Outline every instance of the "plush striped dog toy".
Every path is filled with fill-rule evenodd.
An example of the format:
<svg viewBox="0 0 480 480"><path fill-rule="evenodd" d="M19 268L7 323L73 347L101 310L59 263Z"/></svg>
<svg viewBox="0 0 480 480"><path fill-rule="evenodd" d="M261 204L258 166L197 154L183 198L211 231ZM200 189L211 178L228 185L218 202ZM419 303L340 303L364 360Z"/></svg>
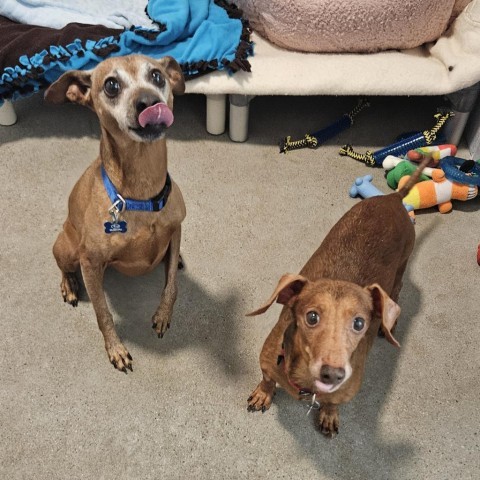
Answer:
<svg viewBox="0 0 480 480"><path fill-rule="evenodd" d="M452 205L451 200L459 200L463 201L470 200L476 197L478 193L478 187L470 185L466 185L455 182L452 182L445 177L445 173L440 169L433 169L432 176L432 180L417 183L403 200L404 204L412 206L414 210L418 209L429 208L437 205L440 213L449 213L452 209ZM400 190L411 176L406 176L401 178L398 186ZM409 215L413 215L413 210Z"/></svg>

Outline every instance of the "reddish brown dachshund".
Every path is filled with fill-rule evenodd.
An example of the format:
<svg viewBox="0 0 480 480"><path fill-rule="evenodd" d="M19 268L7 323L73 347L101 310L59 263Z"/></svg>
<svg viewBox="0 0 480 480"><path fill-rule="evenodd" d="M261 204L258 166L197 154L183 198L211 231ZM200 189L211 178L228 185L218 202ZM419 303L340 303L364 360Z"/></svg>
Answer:
<svg viewBox="0 0 480 480"><path fill-rule="evenodd" d="M248 411L264 411L270 407L278 383L297 399L302 398L320 402L318 422L321 432L328 437L338 433L339 423L338 406L351 400L361 387L367 355L380 328L389 343L399 346L392 333L401 308L396 304L402 285L402 278L414 246L415 238L414 228L402 200L416 181L427 162L425 160L414 173L408 183L398 192L361 201L346 213L332 229L298 275L287 274L282 277L267 304L248 315L261 315L276 301L284 306L277 323L265 341L260 357L263 379L248 399Z"/></svg>

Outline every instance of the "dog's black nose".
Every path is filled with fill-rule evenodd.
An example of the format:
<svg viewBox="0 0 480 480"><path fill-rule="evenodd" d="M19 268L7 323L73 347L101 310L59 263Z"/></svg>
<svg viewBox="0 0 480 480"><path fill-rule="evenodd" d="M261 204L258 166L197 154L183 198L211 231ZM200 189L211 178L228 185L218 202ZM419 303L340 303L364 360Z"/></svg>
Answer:
<svg viewBox="0 0 480 480"><path fill-rule="evenodd" d="M327 384L332 385L336 385L340 383L344 379L345 375L345 368L336 368L329 365L322 365L320 372L320 378L321 382Z"/></svg>
<svg viewBox="0 0 480 480"><path fill-rule="evenodd" d="M149 107L161 102L160 98L152 94L141 94L137 99L135 105L136 110L137 114L139 114L144 110Z"/></svg>

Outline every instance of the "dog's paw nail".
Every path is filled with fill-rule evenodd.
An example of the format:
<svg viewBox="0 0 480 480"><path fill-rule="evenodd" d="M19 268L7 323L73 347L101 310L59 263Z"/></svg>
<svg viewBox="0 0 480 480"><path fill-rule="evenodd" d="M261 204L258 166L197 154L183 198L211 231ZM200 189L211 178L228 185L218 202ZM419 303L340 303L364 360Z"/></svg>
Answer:
<svg viewBox="0 0 480 480"><path fill-rule="evenodd" d="M127 373L127 369L125 366L122 368L122 373L123 371L126 375Z"/></svg>
<svg viewBox="0 0 480 480"><path fill-rule="evenodd" d="M266 408L265 404L264 407L263 405L261 409L262 413L265 413L266 409Z"/></svg>
<svg viewBox="0 0 480 480"><path fill-rule="evenodd" d="M162 339L164 335L163 333L159 333L158 336L158 338Z"/></svg>
<svg viewBox="0 0 480 480"><path fill-rule="evenodd" d="M129 360L133 360L132 355L131 357L130 353L127 353L127 357Z"/></svg>
<svg viewBox="0 0 480 480"><path fill-rule="evenodd" d="M157 327L157 323L153 322L152 325L152 329L155 329Z"/></svg>
<svg viewBox="0 0 480 480"><path fill-rule="evenodd" d="M115 369L116 367L117 369L117 362L114 360L111 361L111 362Z"/></svg>
<svg viewBox="0 0 480 480"><path fill-rule="evenodd" d="M130 363L130 365L128 365L128 367L132 373L133 371L133 367Z"/></svg>
<svg viewBox="0 0 480 480"><path fill-rule="evenodd" d="M249 396L249 399L248 397L247 402L250 402L252 400L253 396Z"/></svg>
<svg viewBox="0 0 480 480"><path fill-rule="evenodd" d="M170 329L170 323L167 324L167 329Z"/></svg>

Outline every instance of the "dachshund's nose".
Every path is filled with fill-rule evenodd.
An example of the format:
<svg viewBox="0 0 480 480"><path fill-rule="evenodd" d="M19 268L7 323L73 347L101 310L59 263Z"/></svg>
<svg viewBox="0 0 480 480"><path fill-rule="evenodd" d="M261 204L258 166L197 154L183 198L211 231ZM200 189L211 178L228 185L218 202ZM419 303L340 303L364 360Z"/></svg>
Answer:
<svg viewBox="0 0 480 480"><path fill-rule="evenodd" d="M320 379L322 383L332 385L336 385L340 383L345 377L345 368L339 368L333 367L329 365L322 365L320 372Z"/></svg>

